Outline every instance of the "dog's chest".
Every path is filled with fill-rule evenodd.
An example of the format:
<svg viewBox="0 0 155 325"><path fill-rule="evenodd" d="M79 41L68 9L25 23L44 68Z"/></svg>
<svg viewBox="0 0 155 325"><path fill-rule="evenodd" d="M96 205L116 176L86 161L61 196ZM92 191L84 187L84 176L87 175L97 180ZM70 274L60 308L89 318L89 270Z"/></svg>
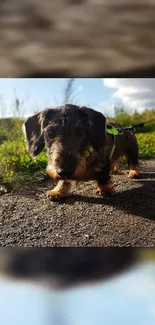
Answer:
<svg viewBox="0 0 155 325"><path fill-rule="evenodd" d="M103 161L99 155L96 151L92 151L90 155L87 157L86 162L86 169L84 177L84 180L89 180L95 178L96 171L100 168L102 168L104 166L104 162Z"/></svg>

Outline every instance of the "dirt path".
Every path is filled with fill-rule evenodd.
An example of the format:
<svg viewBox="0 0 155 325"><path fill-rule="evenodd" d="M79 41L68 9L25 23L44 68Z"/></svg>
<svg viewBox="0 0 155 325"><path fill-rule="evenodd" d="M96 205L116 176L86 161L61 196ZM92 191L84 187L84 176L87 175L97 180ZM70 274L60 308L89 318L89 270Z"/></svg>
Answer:
<svg viewBox="0 0 155 325"><path fill-rule="evenodd" d="M10 246L14 245L19 246L64 246L100 246L104 245L121 246L155 246L155 159L148 161L141 161L141 166L143 173L141 180L128 180L126 174L115 176L114 181L117 193L114 198L106 199L102 198L93 193L94 186L94 182L82 183L77 188L73 187L73 191L74 195L60 203L51 202L46 198L45 191L54 185L50 183L26 184L21 188L16 189L13 193L7 194L0 197L0 245L5 246Z"/></svg>

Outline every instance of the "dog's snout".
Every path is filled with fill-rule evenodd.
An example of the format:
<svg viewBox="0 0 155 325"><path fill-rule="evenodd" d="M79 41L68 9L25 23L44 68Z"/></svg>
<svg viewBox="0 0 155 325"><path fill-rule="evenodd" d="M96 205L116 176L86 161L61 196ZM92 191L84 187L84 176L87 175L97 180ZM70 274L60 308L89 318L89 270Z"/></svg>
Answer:
<svg viewBox="0 0 155 325"><path fill-rule="evenodd" d="M73 175L73 171L69 170L67 170L59 168L57 171L57 173L62 179L66 179L71 177Z"/></svg>

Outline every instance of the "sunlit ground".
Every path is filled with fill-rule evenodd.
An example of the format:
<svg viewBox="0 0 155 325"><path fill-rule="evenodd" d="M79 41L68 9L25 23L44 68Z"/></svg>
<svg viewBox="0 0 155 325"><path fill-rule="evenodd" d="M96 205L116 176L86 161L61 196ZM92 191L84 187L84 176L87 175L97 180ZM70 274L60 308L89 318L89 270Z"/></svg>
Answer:
<svg viewBox="0 0 155 325"><path fill-rule="evenodd" d="M95 285L54 292L47 289L43 289L26 283L7 282L1 278L0 283L0 324L5 325L55 325L114 325L155 325L155 263L147 263L136 267L131 271L126 272L122 275L105 282L101 282Z"/></svg>

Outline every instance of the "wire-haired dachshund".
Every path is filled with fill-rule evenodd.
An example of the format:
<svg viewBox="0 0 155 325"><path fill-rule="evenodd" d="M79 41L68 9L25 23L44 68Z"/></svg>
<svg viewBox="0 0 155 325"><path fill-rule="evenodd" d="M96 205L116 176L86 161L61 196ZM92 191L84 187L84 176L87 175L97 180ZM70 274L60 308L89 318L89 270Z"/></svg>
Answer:
<svg viewBox="0 0 155 325"><path fill-rule="evenodd" d="M23 125L27 144L27 149L33 158L36 156L46 147L48 159L47 172L54 180L58 180L58 184L54 189L47 192L48 197L52 200L58 200L69 195L69 191L71 186L71 181L82 181L95 180L97 184L97 193L105 196L109 196L114 193L113 185L110 179L111 162L110 155L114 142L113 135L107 134L106 119L103 114L90 108L68 104L59 107L47 109L28 118ZM135 141L131 141L133 146L127 146L126 154L131 167L130 178L138 174L138 150ZM121 153L123 144L123 136L119 135L115 137L115 148L112 161L116 162ZM131 135L126 136L130 138Z"/></svg>

